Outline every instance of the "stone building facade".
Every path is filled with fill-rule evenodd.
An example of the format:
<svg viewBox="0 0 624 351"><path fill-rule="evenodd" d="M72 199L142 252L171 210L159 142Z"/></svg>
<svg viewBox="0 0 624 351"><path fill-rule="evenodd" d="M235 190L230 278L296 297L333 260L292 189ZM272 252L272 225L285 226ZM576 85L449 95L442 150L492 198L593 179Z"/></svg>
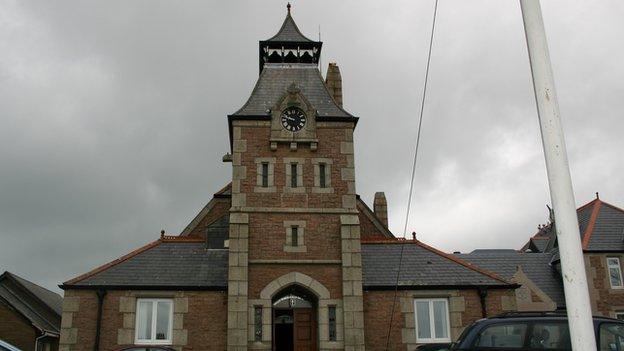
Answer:
<svg viewBox="0 0 624 351"><path fill-rule="evenodd" d="M296 25L289 11L277 35L259 43L260 75L246 104L228 117L231 152L223 158L233 166L230 183L221 189L178 236L163 235L157 240L114 261L62 284L65 293L60 350L110 350L133 345L165 345L180 350L385 350L388 339L395 350L413 350L418 344L451 341L471 322L481 317L516 310L515 290L519 285L491 272L414 240L398 240L388 229L387 202L382 192L375 195L373 210L356 195L356 184L354 132L359 119L343 108L342 79L338 65L331 63L324 81L317 66L323 43L305 38Z"/></svg>

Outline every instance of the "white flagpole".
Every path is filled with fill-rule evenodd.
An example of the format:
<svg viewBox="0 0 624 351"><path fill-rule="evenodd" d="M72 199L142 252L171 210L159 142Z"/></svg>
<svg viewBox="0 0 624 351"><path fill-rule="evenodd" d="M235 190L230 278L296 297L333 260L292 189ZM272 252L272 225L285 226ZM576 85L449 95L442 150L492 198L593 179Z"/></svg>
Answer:
<svg viewBox="0 0 624 351"><path fill-rule="evenodd" d="M555 224L561 263L567 313L573 351L595 351L596 347L591 308L575 203L564 137L545 32L539 0L520 0L531 67L534 87L550 189L550 194L555 216Z"/></svg>

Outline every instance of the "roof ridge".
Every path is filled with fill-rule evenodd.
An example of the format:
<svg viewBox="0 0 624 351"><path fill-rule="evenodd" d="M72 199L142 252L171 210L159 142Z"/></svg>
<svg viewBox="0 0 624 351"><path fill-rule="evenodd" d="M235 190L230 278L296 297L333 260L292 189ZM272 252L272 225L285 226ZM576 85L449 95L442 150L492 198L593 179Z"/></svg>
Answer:
<svg viewBox="0 0 624 351"><path fill-rule="evenodd" d="M177 235L179 236L162 236L160 240L163 243L203 243L206 241L203 238L194 236L181 236Z"/></svg>
<svg viewBox="0 0 624 351"><path fill-rule="evenodd" d="M24 284L24 282L31 284L38 288L45 290L45 292L55 295L55 297L62 299L63 297L59 294L53 291L31 281L18 275L8 271L5 271L1 276L0 274L0 279L5 276L11 279L19 285L26 293L32 297L41 304L47 309L56 315L60 317L60 315L54 307L47 302L34 291Z"/></svg>
<svg viewBox="0 0 624 351"><path fill-rule="evenodd" d="M489 277L495 280L497 280L506 284L513 284L508 281L494 273L477 266L471 263L437 249L422 242L418 240L414 240L416 245L417 245L432 252L450 260L467 268Z"/></svg>
<svg viewBox="0 0 624 351"><path fill-rule="evenodd" d="M97 267L85 273L67 281L61 285L71 285L93 276L112 267L128 260L133 257L152 248L157 246L163 242L161 238L157 240L149 243L141 247L134 250L129 253L118 258L103 265Z"/></svg>
<svg viewBox="0 0 624 351"><path fill-rule="evenodd" d="M18 283L20 279L28 282L36 286L49 292L57 295L59 296L61 295L49 289L31 281L18 275L8 271L5 271L5 273L7 273L13 277L19 278L18 279ZM22 285L23 285L21 282L19 283Z"/></svg>
<svg viewBox="0 0 624 351"><path fill-rule="evenodd" d="M582 236L582 247L585 251L588 248L590 239L593 233L598 215L599 214L602 202L598 198L593 201L594 205L592 210L588 225L585 231Z"/></svg>

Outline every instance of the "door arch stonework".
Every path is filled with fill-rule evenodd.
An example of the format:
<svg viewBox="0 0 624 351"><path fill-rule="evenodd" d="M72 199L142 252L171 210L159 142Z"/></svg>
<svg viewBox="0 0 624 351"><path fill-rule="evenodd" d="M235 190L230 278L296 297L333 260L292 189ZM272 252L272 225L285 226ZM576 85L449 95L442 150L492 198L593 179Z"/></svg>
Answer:
<svg viewBox="0 0 624 351"><path fill-rule="evenodd" d="M265 286L260 293L260 299L249 299L249 315L253 316L254 307L262 306L262 342L254 341L254 321L250 320L248 325L250 346L270 349L272 346L272 299L279 293L286 288L292 285L298 285L308 290L315 295L318 300L317 306L318 326L318 332L319 336L318 345L319 350L327 350L331 349L342 348L344 344L343 328L344 324L343 317L343 308L341 299L332 299L329 291L324 285L308 275L298 272L290 272L274 280ZM336 306L336 341L329 341L328 320L328 306Z"/></svg>

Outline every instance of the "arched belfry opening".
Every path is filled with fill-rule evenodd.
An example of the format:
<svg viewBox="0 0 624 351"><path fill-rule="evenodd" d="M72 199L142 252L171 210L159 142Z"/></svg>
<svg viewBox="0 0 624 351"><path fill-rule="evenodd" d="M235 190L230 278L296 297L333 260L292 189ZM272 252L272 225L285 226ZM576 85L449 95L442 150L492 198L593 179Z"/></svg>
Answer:
<svg viewBox="0 0 624 351"><path fill-rule="evenodd" d="M297 284L293 284L284 288L274 295L271 302L272 310L272 318L273 350L278 351L312 351L318 349L318 308L319 302L317 296L305 287Z"/></svg>

